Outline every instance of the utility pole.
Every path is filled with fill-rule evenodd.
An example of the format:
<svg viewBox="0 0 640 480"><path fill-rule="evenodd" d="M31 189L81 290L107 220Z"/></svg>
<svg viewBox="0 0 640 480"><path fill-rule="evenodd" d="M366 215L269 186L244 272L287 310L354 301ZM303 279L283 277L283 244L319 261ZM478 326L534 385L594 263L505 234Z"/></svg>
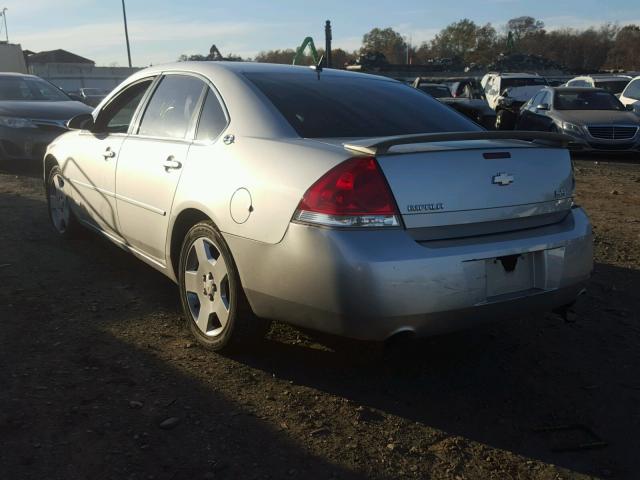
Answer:
<svg viewBox="0 0 640 480"><path fill-rule="evenodd" d="M6 43L8 44L9 42L8 31L7 27L6 12L8 10L7 8L3 8L2 11L2 15L4 22L4 26L6 38Z"/></svg>
<svg viewBox="0 0 640 480"><path fill-rule="evenodd" d="M325 26L325 63L327 68L332 68L332 31L331 24L330 20L327 20Z"/></svg>
<svg viewBox="0 0 640 480"><path fill-rule="evenodd" d="M130 48L128 32L126 13L125 4L125 0L122 0L122 4L124 23L125 35L127 51L129 68L133 67L132 66Z"/></svg>

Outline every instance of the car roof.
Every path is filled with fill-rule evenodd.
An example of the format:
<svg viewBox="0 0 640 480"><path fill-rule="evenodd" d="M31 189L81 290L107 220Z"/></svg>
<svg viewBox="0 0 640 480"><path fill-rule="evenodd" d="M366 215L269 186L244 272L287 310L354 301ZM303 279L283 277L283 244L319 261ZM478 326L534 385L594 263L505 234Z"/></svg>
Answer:
<svg viewBox="0 0 640 480"><path fill-rule="evenodd" d="M37 78L39 79L40 77L30 74L26 74L15 72L0 72L0 77L18 77L33 78Z"/></svg>
<svg viewBox="0 0 640 480"><path fill-rule="evenodd" d="M494 75L499 76L505 78L544 78L537 74L525 73L494 73Z"/></svg>
<svg viewBox="0 0 640 480"><path fill-rule="evenodd" d="M595 74L591 75L587 75L575 77L568 81L587 78L590 79L604 81L612 81L630 79L631 77L627 75L619 74L621 75L613 74Z"/></svg>
<svg viewBox="0 0 640 480"><path fill-rule="evenodd" d="M545 89L560 92L602 92L611 93L607 90L602 88L584 87L545 87Z"/></svg>
<svg viewBox="0 0 640 480"><path fill-rule="evenodd" d="M239 75L246 73L299 73L308 73L312 68L308 66L296 66L292 65L251 62L213 61L186 61L165 64L161 64L143 69L133 74L137 77L142 77L152 74L157 74L169 71L183 71L195 73L206 76L219 74L224 72ZM353 78L357 77L368 78L374 78L391 82L398 82L396 80L386 77L343 70L325 68L321 70L321 75L325 76Z"/></svg>

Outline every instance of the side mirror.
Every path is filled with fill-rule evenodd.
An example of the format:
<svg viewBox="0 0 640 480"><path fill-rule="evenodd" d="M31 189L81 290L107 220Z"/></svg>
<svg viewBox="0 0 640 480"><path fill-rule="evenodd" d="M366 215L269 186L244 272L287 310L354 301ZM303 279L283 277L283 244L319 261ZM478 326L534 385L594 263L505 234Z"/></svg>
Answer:
<svg viewBox="0 0 640 480"><path fill-rule="evenodd" d="M86 113L84 114L80 114L73 117L67 121L67 128L74 130L90 130L94 124L94 120L91 114Z"/></svg>
<svg viewBox="0 0 640 480"><path fill-rule="evenodd" d="M546 111L550 110L550 108L549 104L545 103L544 103L537 105L536 109L540 111Z"/></svg>
<svg viewBox="0 0 640 480"><path fill-rule="evenodd" d="M627 104L629 105L625 105L625 109L628 111L634 112L636 109L635 105L633 104Z"/></svg>

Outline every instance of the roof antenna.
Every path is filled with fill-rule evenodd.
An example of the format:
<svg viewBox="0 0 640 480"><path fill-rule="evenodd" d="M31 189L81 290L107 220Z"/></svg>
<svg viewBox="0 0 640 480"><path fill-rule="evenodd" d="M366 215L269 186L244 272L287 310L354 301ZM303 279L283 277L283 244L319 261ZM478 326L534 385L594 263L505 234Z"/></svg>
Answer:
<svg viewBox="0 0 640 480"><path fill-rule="evenodd" d="M315 70L317 74L318 78L319 81L320 79L320 75L323 70L323 66L325 57L323 54L318 61L316 65L312 65L311 68Z"/></svg>

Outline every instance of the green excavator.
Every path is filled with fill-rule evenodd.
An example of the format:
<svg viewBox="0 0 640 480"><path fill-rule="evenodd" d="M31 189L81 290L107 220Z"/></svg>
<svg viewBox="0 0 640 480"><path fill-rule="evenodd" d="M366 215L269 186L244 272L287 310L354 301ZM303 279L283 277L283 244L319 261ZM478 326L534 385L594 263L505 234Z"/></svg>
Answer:
<svg viewBox="0 0 640 480"><path fill-rule="evenodd" d="M296 49L296 52L293 58L292 64L295 65L303 58L305 54L305 50L309 47L311 54L312 59L314 64L318 64L320 60L312 37L306 37L303 41L301 45Z"/></svg>

